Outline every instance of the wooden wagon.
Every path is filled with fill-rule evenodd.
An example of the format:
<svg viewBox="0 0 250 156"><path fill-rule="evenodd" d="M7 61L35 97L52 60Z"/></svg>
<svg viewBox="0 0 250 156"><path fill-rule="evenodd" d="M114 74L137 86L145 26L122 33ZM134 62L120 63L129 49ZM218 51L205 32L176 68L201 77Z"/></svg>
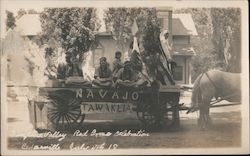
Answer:
<svg viewBox="0 0 250 156"><path fill-rule="evenodd" d="M135 111L139 120L143 123L145 127L175 127L175 128L179 127L179 107L180 89L176 86L165 86L158 88L147 87L141 88L108 88L80 87L67 87L43 87L39 88L39 98L34 99L29 101L29 107L30 119L35 129L44 129L51 130L60 129L60 127L64 125L79 124L83 123L86 115L96 113L123 113L121 112L131 113Z"/></svg>

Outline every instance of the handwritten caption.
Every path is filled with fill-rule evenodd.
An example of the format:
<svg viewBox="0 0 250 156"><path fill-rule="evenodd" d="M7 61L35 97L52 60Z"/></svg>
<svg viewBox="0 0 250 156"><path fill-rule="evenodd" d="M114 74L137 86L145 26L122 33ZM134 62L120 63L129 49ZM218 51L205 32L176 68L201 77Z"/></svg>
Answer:
<svg viewBox="0 0 250 156"><path fill-rule="evenodd" d="M48 138L48 140L52 138L57 140L58 142L45 145L41 145L33 143L32 144L29 140L28 143L23 143L21 147L21 149L26 150L60 150L62 149L61 144L64 144L63 148L65 148L72 150L111 150L116 149L118 148L118 144L108 144L104 142L103 142L99 144L89 144L85 143L79 144L79 140L78 142L74 142L71 140L75 140L71 137L96 137L94 138L101 137L146 137L150 136L149 133L145 132L145 130L141 130L134 132L130 130L126 130L111 132L106 132L98 131L95 129L91 130L87 130L83 131L77 130L72 134L63 133L58 131L52 132L39 133L35 135L24 134L20 134L16 137L20 137L24 140L23 141L27 140L27 138ZM66 139L68 136L68 140ZM56 141L52 141L50 142L54 142ZM66 148L65 146L67 143ZM70 140L69 142L67 141Z"/></svg>

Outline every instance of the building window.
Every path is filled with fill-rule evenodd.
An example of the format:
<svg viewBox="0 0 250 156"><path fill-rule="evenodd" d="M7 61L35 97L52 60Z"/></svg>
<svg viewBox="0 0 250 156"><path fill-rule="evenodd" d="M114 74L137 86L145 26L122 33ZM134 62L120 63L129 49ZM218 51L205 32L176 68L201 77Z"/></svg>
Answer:
<svg viewBox="0 0 250 156"><path fill-rule="evenodd" d="M161 30L162 31L168 29L169 29L168 24L168 20L166 16L165 18L161 17L162 18L158 18Z"/></svg>
<svg viewBox="0 0 250 156"><path fill-rule="evenodd" d="M99 43L97 47L93 52L93 67L95 67L95 68L99 66L99 59L104 56L104 50L103 46Z"/></svg>
<svg viewBox="0 0 250 156"><path fill-rule="evenodd" d="M179 36L176 35L174 36L173 37L173 44L180 45L186 44L190 44L190 36L178 35Z"/></svg>
<svg viewBox="0 0 250 156"><path fill-rule="evenodd" d="M163 29L164 27L164 18L158 18L160 24L160 28Z"/></svg>
<svg viewBox="0 0 250 156"><path fill-rule="evenodd" d="M178 81L182 81L183 79L183 66L177 66L174 68L173 75L174 80Z"/></svg>

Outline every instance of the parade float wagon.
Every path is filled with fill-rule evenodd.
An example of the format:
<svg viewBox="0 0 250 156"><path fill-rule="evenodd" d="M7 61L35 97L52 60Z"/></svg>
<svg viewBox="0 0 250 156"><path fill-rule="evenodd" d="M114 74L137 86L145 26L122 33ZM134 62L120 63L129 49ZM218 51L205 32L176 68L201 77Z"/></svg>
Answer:
<svg viewBox="0 0 250 156"><path fill-rule="evenodd" d="M169 86L164 86L157 88L150 87L136 88L97 88L90 86L71 86L49 87L43 87L39 88L38 97L29 100L29 107L30 119L35 129L56 130L66 126L84 124L85 115L97 113L111 113L115 115L115 113L129 113L136 112L138 119L143 123L145 127L166 127L170 128L179 126L179 107L180 89L175 85L171 85Z"/></svg>
<svg viewBox="0 0 250 156"><path fill-rule="evenodd" d="M180 88L176 85L171 85L156 87L146 87L140 88L136 87L132 88L131 87L125 88L96 88L91 86L83 86L79 85L73 86L67 86L59 84L58 86L48 87L43 87L39 88L39 97L29 100L29 109L31 121L35 129L47 129L51 130L58 129L63 126L68 125L83 124L86 115L96 113L129 113L136 112L138 119L147 127L168 127L170 128L179 126L179 108ZM157 13L160 16L166 16L169 20L170 39L171 38L172 22L172 9L170 8L157 9ZM131 30L134 37L139 30L135 21ZM162 50L162 54L166 57L164 52Z"/></svg>

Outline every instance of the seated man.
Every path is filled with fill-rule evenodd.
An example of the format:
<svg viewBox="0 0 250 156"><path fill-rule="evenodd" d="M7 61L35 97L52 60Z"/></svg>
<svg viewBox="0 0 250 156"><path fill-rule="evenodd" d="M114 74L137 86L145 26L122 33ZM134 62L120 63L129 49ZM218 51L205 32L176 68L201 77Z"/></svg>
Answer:
<svg viewBox="0 0 250 156"><path fill-rule="evenodd" d="M122 68L118 71L117 75L115 75L114 79L117 79L116 83L116 87L138 87L145 86L147 83L148 82L144 80L141 74L139 74L134 70L133 69L132 65L130 61L126 61L123 68Z"/></svg>
<svg viewBox="0 0 250 156"><path fill-rule="evenodd" d="M121 52L119 51L118 50L115 54L115 60L113 62L113 75L116 75L119 70L123 67L123 65L121 61Z"/></svg>
<svg viewBox="0 0 250 156"><path fill-rule="evenodd" d="M112 81L112 73L109 67L109 65L107 61L106 57L102 57L101 59L100 57L100 65L97 69L96 67L94 78L95 78L92 82L93 85L99 87L108 87L112 86L113 82Z"/></svg>
<svg viewBox="0 0 250 156"><path fill-rule="evenodd" d="M78 76L83 77L83 73L78 61L73 54L69 53L71 52L66 52L65 61L66 59L66 65L65 63L61 63L58 65L57 72L57 78L60 79L66 79L67 77Z"/></svg>
<svg viewBox="0 0 250 156"><path fill-rule="evenodd" d="M60 78L63 82L65 79L65 85L77 85L75 86L82 85L87 86L91 85L91 83L83 78L83 73L80 64L78 60L72 53L68 52L66 54L65 60L66 58L66 65L65 63L61 63L58 65L57 72L57 77L60 81Z"/></svg>

